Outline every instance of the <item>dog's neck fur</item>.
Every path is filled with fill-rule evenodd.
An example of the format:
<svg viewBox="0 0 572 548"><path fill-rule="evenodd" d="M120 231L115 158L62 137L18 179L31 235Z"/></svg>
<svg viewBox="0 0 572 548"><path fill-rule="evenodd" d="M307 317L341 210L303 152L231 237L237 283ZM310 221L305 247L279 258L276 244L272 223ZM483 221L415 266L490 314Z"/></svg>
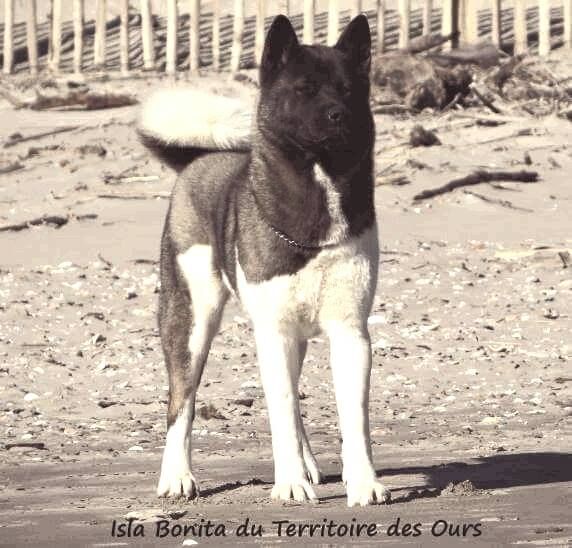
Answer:
<svg viewBox="0 0 572 548"><path fill-rule="evenodd" d="M325 247L341 243L350 236L357 235L373 224L375 216L373 202L373 172L372 145L357 157L348 152L333 156L334 160L301 153L294 148L270 142L258 131L253 140L250 183L258 207L265 222L298 243L312 247Z"/></svg>

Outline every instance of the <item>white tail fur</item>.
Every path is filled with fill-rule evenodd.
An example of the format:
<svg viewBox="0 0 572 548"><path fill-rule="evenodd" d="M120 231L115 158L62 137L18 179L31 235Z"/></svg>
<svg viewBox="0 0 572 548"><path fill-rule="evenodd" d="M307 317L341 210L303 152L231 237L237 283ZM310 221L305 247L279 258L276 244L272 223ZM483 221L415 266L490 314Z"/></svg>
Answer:
<svg viewBox="0 0 572 548"><path fill-rule="evenodd" d="M218 95L181 86L162 89L153 93L143 104L138 123L138 131L145 136L168 146L221 150L244 150L250 148L250 139L253 105L243 100Z"/></svg>

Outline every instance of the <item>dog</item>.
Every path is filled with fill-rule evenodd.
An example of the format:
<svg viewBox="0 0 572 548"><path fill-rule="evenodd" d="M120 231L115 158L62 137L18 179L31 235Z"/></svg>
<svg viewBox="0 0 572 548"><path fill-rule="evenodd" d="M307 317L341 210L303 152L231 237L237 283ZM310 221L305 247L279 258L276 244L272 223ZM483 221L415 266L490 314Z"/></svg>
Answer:
<svg viewBox="0 0 572 548"><path fill-rule="evenodd" d="M178 89L158 93L143 107L138 130L145 145L180 173L173 190L161 242L159 328L169 380L168 428L157 492L159 496L198 496L198 484L191 468L191 435L196 393L213 338L218 330L224 305L231 292L238 297L253 322L261 379L267 403L272 439L275 482L270 496L278 500L317 501L313 485L320 482L321 474L310 447L300 413L298 382L308 339L324 332L330 341L331 363L342 438L343 477L349 506L388 502L391 494L377 479L372 460L368 411L371 359L371 348L367 324L377 283L379 251L373 196L373 153L375 130L369 103L371 51L371 36L366 16L360 14L348 24L335 46L301 45L288 18L277 15L267 33L260 65L260 93L252 116L234 100Z"/></svg>

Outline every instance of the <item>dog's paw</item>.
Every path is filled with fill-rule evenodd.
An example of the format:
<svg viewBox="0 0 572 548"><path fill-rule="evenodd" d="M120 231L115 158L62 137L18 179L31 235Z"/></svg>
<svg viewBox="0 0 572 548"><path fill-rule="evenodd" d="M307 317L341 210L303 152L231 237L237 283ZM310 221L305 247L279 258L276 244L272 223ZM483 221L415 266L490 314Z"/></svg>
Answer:
<svg viewBox="0 0 572 548"><path fill-rule="evenodd" d="M191 499L199 496L199 487L197 481L189 469L162 469L156 495L160 497L186 498Z"/></svg>
<svg viewBox="0 0 572 548"><path fill-rule="evenodd" d="M364 480L355 482L349 482L346 484L347 494L347 502L349 507L356 506L356 505L365 506L375 504L383 504L388 503L391 499L391 495L390 491L374 478Z"/></svg>
<svg viewBox="0 0 572 548"><path fill-rule="evenodd" d="M310 501L311 502L317 503L318 499L311 485L307 480L301 478L293 482L276 483L272 489L271 494L271 498L274 500L284 500L282 501L294 500L300 502Z"/></svg>

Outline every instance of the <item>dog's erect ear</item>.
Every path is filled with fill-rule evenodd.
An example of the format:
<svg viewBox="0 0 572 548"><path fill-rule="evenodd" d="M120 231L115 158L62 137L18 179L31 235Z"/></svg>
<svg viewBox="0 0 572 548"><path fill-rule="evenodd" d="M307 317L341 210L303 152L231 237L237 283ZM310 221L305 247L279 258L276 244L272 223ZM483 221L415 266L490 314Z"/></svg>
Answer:
<svg viewBox="0 0 572 548"><path fill-rule="evenodd" d="M296 34L288 18L282 15L278 15L273 21L267 35L262 56L260 68L260 79L262 83L266 82L275 77L288 61L292 52L299 44Z"/></svg>
<svg viewBox="0 0 572 548"><path fill-rule="evenodd" d="M366 16L362 14L356 17L347 25L335 46L335 48L349 55L352 59L359 71L369 74L371 62L371 35L368 21Z"/></svg>

